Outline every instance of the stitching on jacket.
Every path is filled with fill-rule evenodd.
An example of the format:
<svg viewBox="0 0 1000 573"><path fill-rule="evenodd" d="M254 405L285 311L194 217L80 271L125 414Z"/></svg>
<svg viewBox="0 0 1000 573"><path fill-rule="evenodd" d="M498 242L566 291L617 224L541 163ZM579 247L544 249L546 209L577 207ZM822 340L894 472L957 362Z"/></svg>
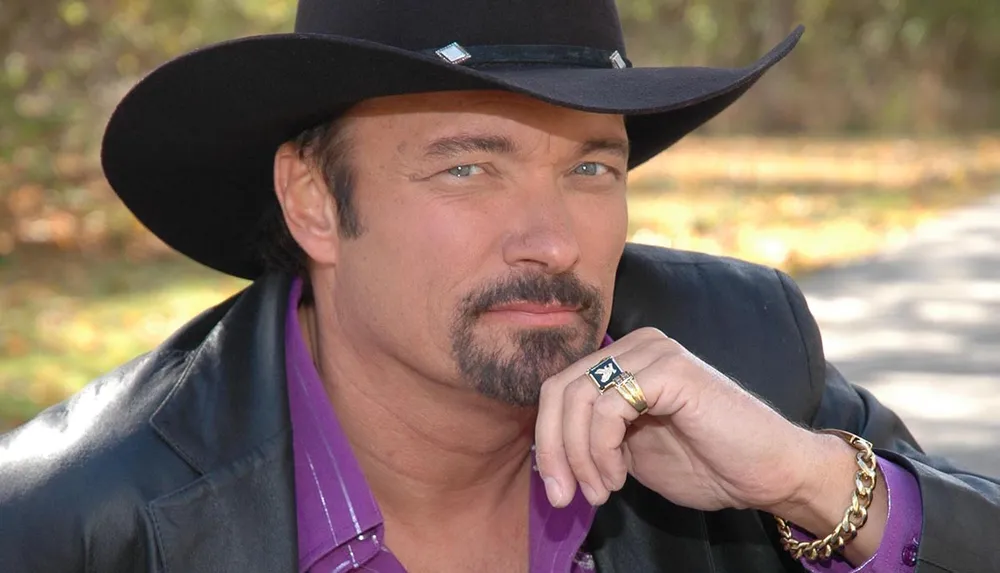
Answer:
<svg viewBox="0 0 1000 573"><path fill-rule="evenodd" d="M147 504L145 510L150 517L154 529L154 533L156 540L156 547L154 549L158 554L163 573L168 573L169 571L166 546L163 541L159 521L157 517L156 512L152 511L151 504Z"/></svg>
<svg viewBox="0 0 1000 573"><path fill-rule="evenodd" d="M188 379L195 362L204 350L205 345L204 340L194 351L185 351L186 361L182 371L174 385L149 417L149 423L159 437L169 444L184 461L189 464L199 473L203 475L207 472L204 468L174 440L170 439L167 435L155 421L157 417Z"/></svg>
<svg viewBox="0 0 1000 573"><path fill-rule="evenodd" d="M168 499L182 494L191 489L198 487L203 483L210 481L214 478L217 473L230 469L235 465L255 457L262 457L265 450L274 442L278 441L291 434L289 428L282 428L277 430L272 434L263 439L255 446L238 457L226 462L211 472L205 473L180 487L151 500L148 504L151 506Z"/></svg>
<svg viewBox="0 0 1000 573"><path fill-rule="evenodd" d="M170 560L162 535L160 523L157 517L157 508L170 499L182 495L190 490L200 487L213 480L216 473L231 470L232 466L257 456L263 458L265 450L273 443L290 435L290 430L284 428L277 431L272 435L263 440L255 447L250 450L244 455L226 464L222 467L210 473L204 473L196 479L178 488L153 499L147 502L144 508L152 521L157 545L156 549L162 563L163 573L168 573L169 569L167 564Z"/></svg>

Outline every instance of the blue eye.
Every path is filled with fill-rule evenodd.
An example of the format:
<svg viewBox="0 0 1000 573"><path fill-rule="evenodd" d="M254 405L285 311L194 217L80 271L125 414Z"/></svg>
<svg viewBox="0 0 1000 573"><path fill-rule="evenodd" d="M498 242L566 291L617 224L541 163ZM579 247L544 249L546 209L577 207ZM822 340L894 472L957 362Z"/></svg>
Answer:
<svg viewBox="0 0 1000 573"><path fill-rule="evenodd" d="M455 177L462 178L469 177L483 172L483 168L477 165L471 164L467 165L462 165L451 168L447 172Z"/></svg>
<svg viewBox="0 0 1000 573"><path fill-rule="evenodd" d="M578 175L591 176L598 176L608 172L608 167L603 164L595 162L586 162L579 165L574 169L574 173Z"/></svg>

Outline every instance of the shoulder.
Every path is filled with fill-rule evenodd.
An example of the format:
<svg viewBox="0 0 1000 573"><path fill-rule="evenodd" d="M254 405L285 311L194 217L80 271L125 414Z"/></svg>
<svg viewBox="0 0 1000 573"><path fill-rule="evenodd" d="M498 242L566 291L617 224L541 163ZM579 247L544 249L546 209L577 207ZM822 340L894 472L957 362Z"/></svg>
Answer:
<svg viewBox="0 0 1000 573"><path fill-rule="evenodd" d="M769 401L793 419L808 419L817 406L824 385L825 363L819 331L800 290L786 274L773 268L737 259L643 245L628 244L621 260L616 281L610 334L617 336L645 326L657 327L713 366Z"/></svg>
<svg viewBox="0 0 1000 573"><path fill-rule="evenodd" d="M17 572L32 570L71 570L66 565L79 562L83 556L107 563L94 555L114 555L114 570L144 570L135 559L145 559L144 541L147 537L145 506L150 500L190 480L193 471L169 451L148 421L186 369L210 317L208 312L187 325L162 346L97 379L69 399L46 410L22 426L0 437L0 570ZM157 472L148 471L155 459Z"/></svg>
<svg viewBox="0 0 1000 573"><path fill-rule="evenodd" d="M709 282L732 289L770 287L783 288L782 281L790 281L786 274L772 267L730 257L631 243L627 243L619 267L618 277L620 286L635 287L635 283L663 283L672 288L691 286L704 286Z"/></svg>
<svg viewBox="0 0 1000 573"><path fill-rule="evenodd" d="M26 424L0 437L0 570L17 572L33 570L69 570L66 565L78 562L93 550L108 552L110 544L132 545L128 552L139 552L142 538L144 497L150 493L143 486L143 462L162 448L145 424L166 383L184 364L184 355L159 351L140 358L92 382L72 398L45 411ZM128 561L128 570L142 570L135 562Z"/></svg>
<svg viewBox="0 0 1000 573"><path fill-rule="evenodd" d="M733 258L629 243L620 262L615 288L615 312L633 315L637 312L658 314L669 309L682 310L687 314L735 314L750 319L764 320L773 323L800 326L809 319L807 305L798 287L788 275L774 268Z"/></svg>

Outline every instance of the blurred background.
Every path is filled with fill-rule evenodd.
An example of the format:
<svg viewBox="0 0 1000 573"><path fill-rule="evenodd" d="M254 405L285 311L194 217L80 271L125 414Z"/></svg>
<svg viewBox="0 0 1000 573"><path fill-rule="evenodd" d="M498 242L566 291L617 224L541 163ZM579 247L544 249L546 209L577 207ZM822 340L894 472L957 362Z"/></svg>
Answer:
<svg viewBox="0 0 1000 573"><path fill-rule="evenodd" d="M925 447L986 473L1000 474L1000 327L994 325L1000 304L1000 186L1000 2L974 0L618 0L632 60L639 65L747 65L778 42L799 22L808 28L800 46L733 108L632 176L630 204L633 241L735 256L782 268L800 281L825 332L828 355L849 378L867 387L901 413ZM92 378L153 347L191 317L246 285L180 259L144 230L115 199L102 176L98 159L102 129L112 108L129 87L156 65L194 48L233 37L291 30L296 7L292 0L3 0L0 4L0 430L14 426L75 391Z"/></svg>

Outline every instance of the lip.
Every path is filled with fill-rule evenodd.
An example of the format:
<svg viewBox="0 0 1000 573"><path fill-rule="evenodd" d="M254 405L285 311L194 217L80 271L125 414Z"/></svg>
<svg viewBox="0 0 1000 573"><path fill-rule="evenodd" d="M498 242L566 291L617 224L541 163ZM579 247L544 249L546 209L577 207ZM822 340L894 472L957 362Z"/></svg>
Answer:
<svg viewBox="0 0 1000 573"><path fill-rule="evenodd" d="M570 324L578 319L579 307L560 304L545 304L522 302L516 302L497 306L489 310L485 315L498 320L531 326L560 326Z"/></svg>

